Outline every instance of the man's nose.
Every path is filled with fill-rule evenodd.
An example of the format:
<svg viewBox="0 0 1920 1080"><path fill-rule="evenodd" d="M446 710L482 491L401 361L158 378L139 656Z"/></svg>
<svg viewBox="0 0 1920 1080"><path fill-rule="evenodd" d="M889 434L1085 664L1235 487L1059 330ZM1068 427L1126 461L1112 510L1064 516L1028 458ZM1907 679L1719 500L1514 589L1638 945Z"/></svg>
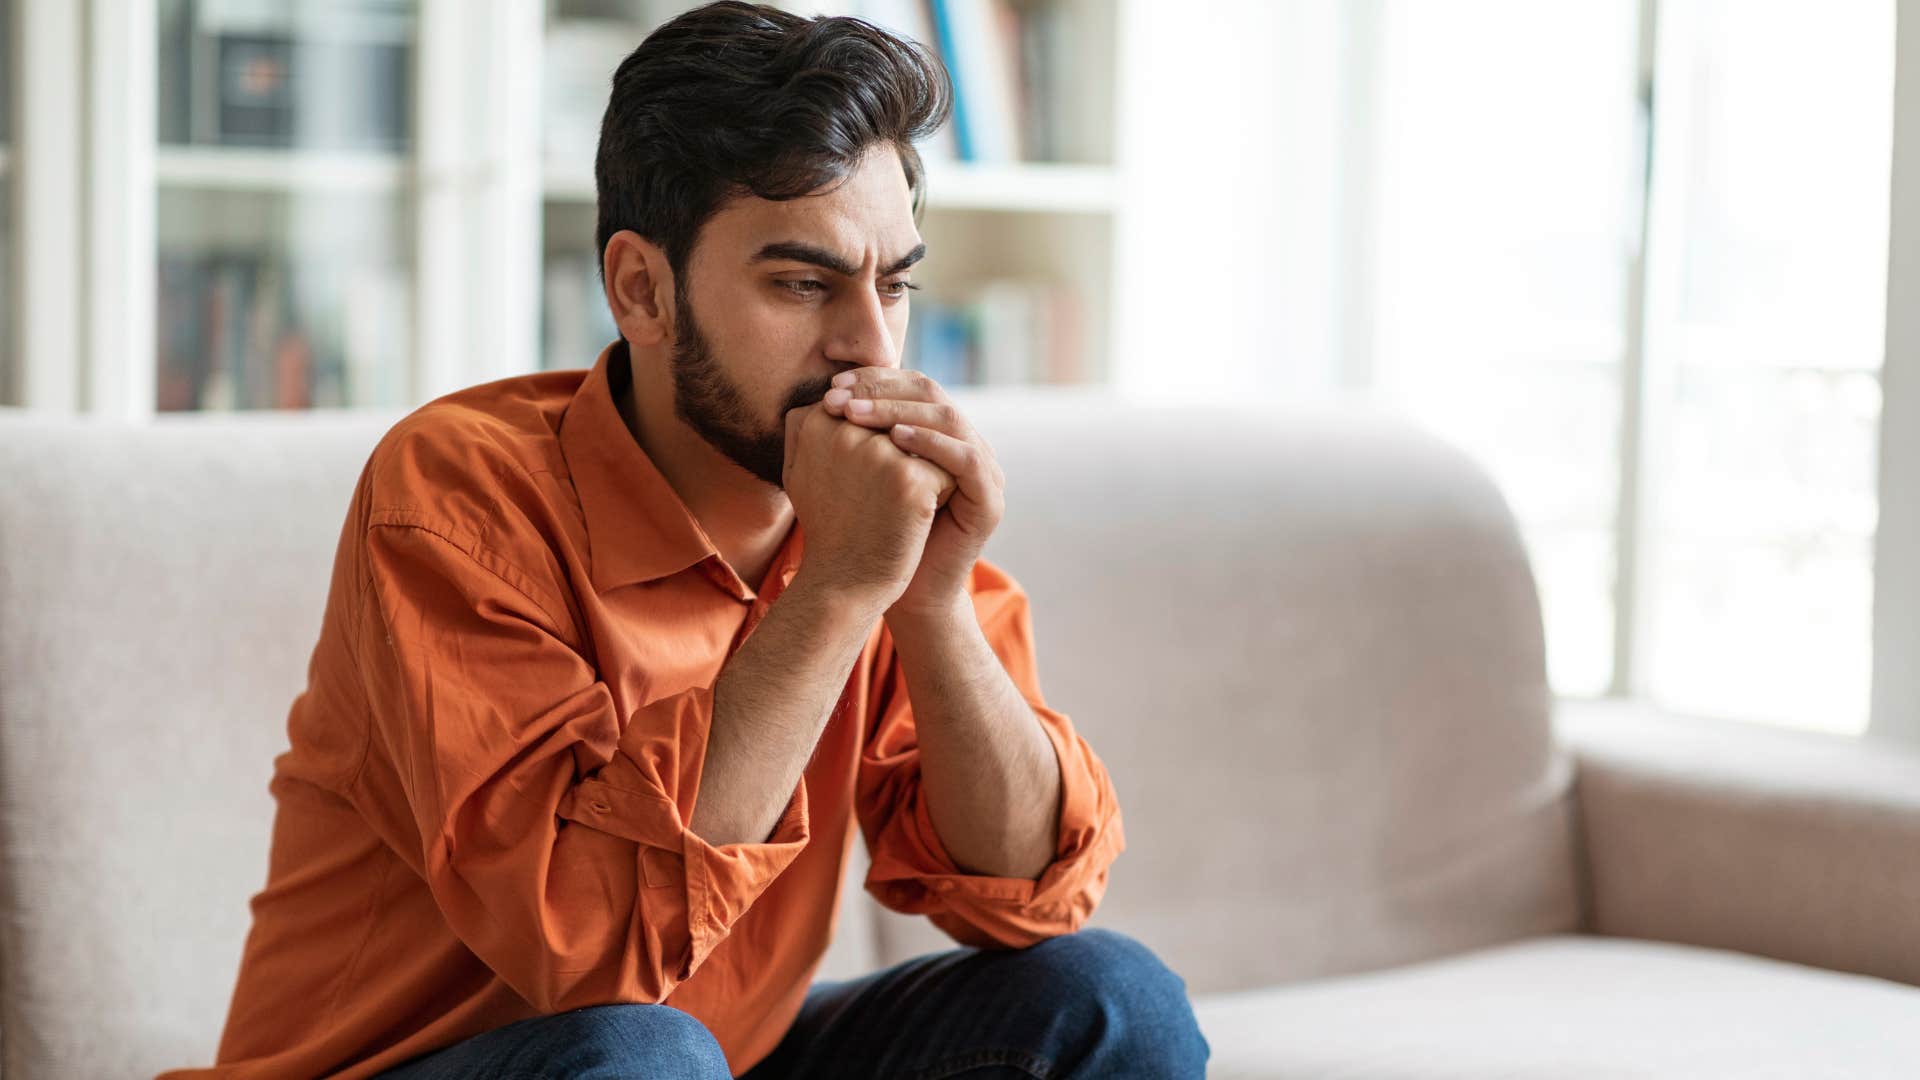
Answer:
<svg viewBox="0 0 1920 1080"><path fill-rule="evenodd" d="M875 289L855 288L847 291L836 305L827 350L829 359L874 367L898 367L901 359L893 341L883 297Z"/></svg>

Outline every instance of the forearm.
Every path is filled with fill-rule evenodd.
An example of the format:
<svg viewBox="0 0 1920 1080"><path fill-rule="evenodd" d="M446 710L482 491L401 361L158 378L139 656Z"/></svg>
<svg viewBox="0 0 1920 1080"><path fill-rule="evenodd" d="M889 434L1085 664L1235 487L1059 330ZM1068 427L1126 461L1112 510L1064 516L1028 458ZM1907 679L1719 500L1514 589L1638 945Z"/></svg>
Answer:
<svg viewBox="0 0 1920 1080"><path fill-rule="evenodd" d="M1053 859L1059 830L1060 768L1052 743L982 633L969 598L962 594L951 612L932 619L888 620L912 705L920 751L921 790L939 837L962 870L993 876L1037 878Z"/></svg>
<svg viewBox="0 0 1920 1080"><path fill-rule="evenodd" d="M763 841L771 834L826 724L879 613L873 606L813 585L803 567L724 668L715 685L711 723L691 830L711 845Z"/></svg>

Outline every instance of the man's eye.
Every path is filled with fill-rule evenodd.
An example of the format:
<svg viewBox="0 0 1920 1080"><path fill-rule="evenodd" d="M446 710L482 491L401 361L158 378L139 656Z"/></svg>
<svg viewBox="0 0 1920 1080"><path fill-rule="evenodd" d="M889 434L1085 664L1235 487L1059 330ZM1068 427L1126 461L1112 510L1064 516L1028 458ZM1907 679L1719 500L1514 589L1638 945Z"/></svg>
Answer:
<svg viewBox="0 0 1920 1080"><path fill-rule="evenodd" d="M811 296L825 288L823 283L810 279L781 280L776 283L799 296ZM897 299L906 296L908 291L918 289L922 287L909 281L886 283L882 288L888 297Z"/></svg>

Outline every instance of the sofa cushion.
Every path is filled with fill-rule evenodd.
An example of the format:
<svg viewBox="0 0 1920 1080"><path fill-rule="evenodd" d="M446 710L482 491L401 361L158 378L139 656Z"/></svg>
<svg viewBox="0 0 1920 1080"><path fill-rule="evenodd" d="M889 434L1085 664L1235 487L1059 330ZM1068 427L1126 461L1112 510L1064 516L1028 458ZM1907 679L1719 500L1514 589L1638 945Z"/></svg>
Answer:
<svg viewBox="0 0 1920 1080"><path fill-rule="evenodd" d="M1196 1013L1212 1048L1211 1080L1444 1078L1574 1080L1599 1077L1778 1078L1844 1077L1855 1080L1914 1076L1920 1056L1920 988L1866 976L1842 974L1725 951L1629 939L1561 935L1538 938L1391 970L1196 999Z"/></svg>

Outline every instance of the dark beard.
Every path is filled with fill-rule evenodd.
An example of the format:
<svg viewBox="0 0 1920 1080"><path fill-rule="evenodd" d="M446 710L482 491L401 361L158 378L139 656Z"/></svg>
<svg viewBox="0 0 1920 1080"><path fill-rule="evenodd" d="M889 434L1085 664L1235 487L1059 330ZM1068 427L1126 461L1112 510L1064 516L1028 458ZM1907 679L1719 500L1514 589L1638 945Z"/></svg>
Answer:
<svg viewBox="0 0 1920 1080"><path fill-rule="evenodd" d="M783 487L784 470L785 416L791 409L818 403L831 386L831 374L802 382L792 390L780 409L776 426L770 431L757 426L751 409L736 383L730 380L714 358L708 342L693 317L686 288L676 290L676 339L671 356L676 415L725 457L772 487Z"/></svg>

